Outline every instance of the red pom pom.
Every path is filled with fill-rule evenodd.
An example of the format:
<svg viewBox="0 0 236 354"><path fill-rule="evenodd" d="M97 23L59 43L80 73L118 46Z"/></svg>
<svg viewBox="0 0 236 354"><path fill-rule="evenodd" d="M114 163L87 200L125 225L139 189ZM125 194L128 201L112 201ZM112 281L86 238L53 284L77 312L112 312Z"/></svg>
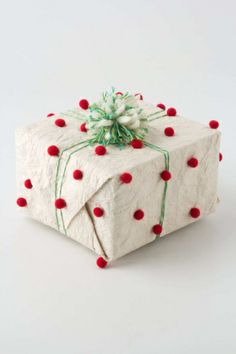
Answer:
<svg viewBox="0 0 236 354"><path fill-rule="evenodd" d="M160 103L155 106L161 109L164 110L166 109L166 106L162 103Z"/></svg>
<svg viewBox="0 0 236 354"><path fill-rule="evenodd" d="M196 168L198 165L198 159L194 157L193 157L187 161L188 166L192 168Z"/></svg>
<svg viewBox="0 0 236 354"><path fill-rule="evenodd" d="M55 204L55 206L57 209L61 209L66 207L66 201L64 199L60 198L56 199Z"/></svg>
<svg viewBox="0 0 236 354"><path fill-rule="evenodd" d="M190 214L192 218L198 218L200 215L200 209L198 208L193 208L190 210Z"/></svg>
<svg viewBox="0 0 236 354"><path fill-rule="evenodd" d="M89 106L89 102L85 99L83 99L79 101L79 105L82 109L87 110Z"/></svg>
<svg viewBox="0 0 236 354"><path fill-rule="evenodd" d="M123 93L121 92L116 92L116 95L121 95L122 97Z"/></svg>
<svg viewBox="0 0 236 354"><path fill-rule="evenodd" d="M222 161L223 157L222 153L220 151L219 156L219 161Z"/></svg>
<svg viewBox="0 0 236 354"><path fill-rule="evenodd" d="M152 229L153 233L155 233L157 235L161 234L163 229L161 224L157 224L155 225L154 225Z"/></svg>
<svg viewBox="0 0 236 354"><path fill-rule="evenodd" d="M79 180L83 178L83 172L80 170L75 170L73 173L73 177L75 180Z"/></svg>
<svg viewBox="0 0 236 354"><path fill-rule="evenodd" d="M82 123L80 127L80 131L83 132L87 132L86 123Z"/></svg>
<svg viewBox="0 0 236 354"><path fill-rule="evenodd" d="M105 147L101 145L100 145L95 148L95 152L96 154L101 156L106 154L106 150L107 151Z"/></svg>
<svg viewBox="0 0 236 354"><path fill-rule="evenodd" d="M96 263L99 268L105 268L107 265L107 261L102 257L98 257Z"/></svg>
<svg viewBox="0 0 236 354"><path fill-rule="evenodd" d="M169 181L171 178L172 177L170 172L167 170L163 170L165 171L162 171L160 175L163 180L165 181Z"/></svg>
<svg viewBox="0 0 236 354"><path fill-rule="evenodd" d="M176 116L177 112L175 108L171 107L167 109L167 115L170 116Z"/></svg>
<svg viewBox="0 0 236 354"><path fill-rule="evenodd" d="M104 213L103 209L102 209L98 207L97 207L93 209L93 212L96 217L101 217L105 214Z"/></svg>
<svg viewBox="0 0 236 354"><path fill-rule="evenodd" d="M30 179L26 179L28 180L25 180L24 184L27 189L31 189L33 186Z"/></svg>
<svg viewBox="0 0 236 354"><path fill-rule="evenodd" d="M138 97L139 97L140 100L143 100L143 95L139 93L137 93L133 96Z"/></svg>
<svg viewBox="0 0 236 354"><path fill-rule="evenodd" d="M57 125L59 127L64 127L66 124L64 119L56 119L55 121L55 125Z"/></svg>
<svg viewBox="0 0 236 354"><path fill-rule="evenodd" d="M126 183L127 184L131 182L132 180L132 176L131 174L126 172L127 173L122 173L124 174L120 175L120 179L122 183Z"/></svg>
<svg viewBox="0 0 236 354"><path fill-rule="evenodd" d="M209 123L209 127L213 129L217 129L219 126L219 122L215 120L211 120Z"/></svg>
<svg viewBox="0 0 236 354"><path fill-rule="evenodd" d="M54 113L51 113L47 114L47 117L50 117L56 115Z"/></svg>
<svg viewBox="0 0 236 354"><path fill-rule="evenodd" d="M170 137L173 136L174 136L175 132L173 128L171 127L166 127L164 131L165 135Z"/></svg>
<svg viewBox="0 0 236 354"><path fill-rule="evenodd" d="M131 146L136 149L139 149L143 147L143 142L142 141L138 139L135 139L131 141Z"/></svg>
<svg viewBox="0 0 236 354"><path fill-rule="evenodd" d="M53 146L49 146L47 150L49 155L52 156L58 156L59 154L59 148L57 146L51 145Z"/></svg>
<svg viewBox="0 0 236 354"><path fill-rule="evenodd" d="M18 206L23 207L25 207L27 204L27 202L25 198L21 197L19 198L18 198L16 202Z"/></svg>
<svg viewBox="0 0 236 354"><path fill-rule="evenodd" d="M136 220L140 220L143 219L144 215L144 212L140 209L139 209L135 211L134 215L133 215Z"/></svg>

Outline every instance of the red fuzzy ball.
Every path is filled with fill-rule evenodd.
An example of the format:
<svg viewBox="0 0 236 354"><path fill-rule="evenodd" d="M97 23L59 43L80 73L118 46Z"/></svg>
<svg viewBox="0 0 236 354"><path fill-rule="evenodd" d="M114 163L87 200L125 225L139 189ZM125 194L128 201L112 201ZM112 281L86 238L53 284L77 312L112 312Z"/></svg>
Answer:
<svg viewBox="0 0 236 354"><path fill-rule="evenodd" d="M194 157L193 157L187 161L188 166L192 168L196 168L198 165L198 159Z"/></svg>
<svg viewBox="0 0 236 354"><path fill-rule="evenodd" d="M198 208L194 208L196 207L192 208L190 211L190 214L192 218L198 218L200 215L200 209Z"/></svg>
<svg viewBox="0 0 236 354"><path fill-rule="evenodd" d="M213 129L217 129L219 126L219 122L215 120L211 120L209 123L209 127Z"/></svg>
<svg viewBox="0 0 236 354"><path fill-rule="evenodd" d="M121 92L116 92L116 95L121 95L122 97L123 93Z"/></svg>
<svg viewBox="0 0 236 354"><path fill-rule="evenodd" d="M161 234L163 229L161 224L157 224L155 225L154 225L152 229L153 233L155 233L157 235Z"/></svg>
<svg viewBox="0 0 236 354"><path fill-rule="evenodd" d="M85 99L83 99L79 101L79 105L82 109L87 110L89 106L89 102Z"/></svg>
<svg viewBox="0 0 236 354"><path fill-rule="evenodd" d="M28 180L25 180L24 184L27 189L31 189L33 186L30 179L26 179Z"/></svg>
<svg viewBox="0 0 236 354"><path fill-rule="evenodd" d="M171 127L166 127L164 131L165 135L170 137L173 136L174 136L175 132L173 128Z"/></svg>
<svg viewBox="0 0 236 354"><path fill-rule="evenodd" d="M102 257L98 257L96 261L97 266L100 268L105 268L107 265L107 261Z"/></svg>
<svg viewBox="0 0 236 354"><path fill-rule="evenodd" d="M131 174L126 172L127 173L123 173L121 176L120 174L120 178L121 182L127 184L131 182L132 180L132 176Z"/></svg>
<svg viewBox="0 0 236 354"><path fill-rule="evenodd" d="M138 139L135 139L131 141L131 146L135 149L139 149L143 147L143 142L142 141Z"/></svg>
<svg viewBox="0 0 236 354"><path fill-rule="evenodd" d="M54 113L51 113L47 114L47 117L50 117L56 115Z"/></svg>
<svg viewBox="0 0 236 354"><path fill-rule="evenodd" d="M143 95L139 93L137 93L133 96L139 97L140 100L143 100Z"/></svg>
<svg viewBox="0 0 236 354"><path fill-rule="evenodd" d="M164 110L166 109L166 106L162 103L160 103L155 106L161 109Z"/></svg>
<svg viewBox="0 0 236 354"><path fill-rule="evenodd" d="M219 156L219 161L222 161L223 157L222 153L220 151Z"/></svg>
<svg viewBox="0 0 236 354"><path fill-rule="evenodd" d="M55 204L55 206L57 209L61 209L66 207L66 201L64 199L60 198L56 199Z"/></svg>
<svg viewBox="0 0 236 354"><path fill-rule="evenodd" d="M27 202L25 198L21 197L19 198L18 198L16 202L18 206L23 207L25 207L27 204Z"/></svg>
<svg viewBox="0 0 236 354"><path fill-rule="evenodd" d="M104 214L104 212L102 208L97 207L93 209L93 212L96 217L102 217Z"/></svg>
<svg viewBox="0 0 236 354"><path fill-rule="evenodd" d="M83 178L83 172L80 170L75 170L73 173L73 177L75 180L79 180Z"/></svg>
<svg viewBox="0 0 236 354"><path fill-rule="evenodd" d="M167 109L167 115L170 116L176 116L177 112L175 108L171 107Z"/></svg>
<svg viewBox="0 0 236 354"><path fill-rule="evenodd" d="M160 175L163 180L165 181L169 181L171 178L172 177L170 172L167 170L163 170L165 171L162 171Z"/></svg>
<svg viewBox="0 0 236 354"><path fill-rule="evenodd" d="M139 209L135 211L134 215L133 215L136 220L140 220L143 219L144 215L144 212L140 209Z"/></svg>
<svg viewBox="0 0 236 354"><path fill-rule="evenodd" d="M47 150L48 154L51 156L58 156L59 154L59 148L57 146L51 145L53 146L49 146Z"/></svg>
<svg viewBox="0 0 236 354"><path fill-rule="evenodd" d="M101 156L106 154L106 150L107 151L105 147L101 145L100 145L95 148L95 152L96 154Z"/></svg>
<svg viewBox="0 0 236 354"><path fill-rule="evenodd" d="M66 124L64 119L56 119L55 121L55 125L57 125L59 127L64 127Z"/></svg>
<svg viewBox="0 0 236 354"><path fill-rule="evenodd" d="M86 123L82 123L80 126L80 131L83 132L87 132Z"/></svg>

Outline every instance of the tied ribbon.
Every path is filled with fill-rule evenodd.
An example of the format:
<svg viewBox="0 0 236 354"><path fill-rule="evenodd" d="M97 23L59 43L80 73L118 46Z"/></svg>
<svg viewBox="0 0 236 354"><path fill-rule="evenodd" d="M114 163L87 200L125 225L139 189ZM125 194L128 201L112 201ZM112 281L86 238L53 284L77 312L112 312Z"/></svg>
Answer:
<svg viewBox="0 0 236 354"><path fill-rule="evenodd" d="M121 149L130 144L132 140L137 139L142 140L145 146L156 151L164 156L165 170L169 170L170 161L168 151L160 147L145 141L145 136L148 132L149 122L166 116L164 109L147 115L144 109L141 108L136 97L127 93L123 95L117 95L114 88L109 92L103 93L101 100L89 106L88 115L77 110L70 110L60 115L85 122L90 135L89 139L73 144L61 150L58 161L56 170L55 187L55 200L61 198L63 189L64 182L68 165L72 156L81 150L87 147L98 143L105 146L110 145L116 145ZM58 230L67 235L67 229L65 225L62 209L55 208L55 213ZM159 218L159 223L162 227L164 222L168 183L165 180L161 205L161 212ZM66 160L63 159L65 152L70 152Z"/></svg>

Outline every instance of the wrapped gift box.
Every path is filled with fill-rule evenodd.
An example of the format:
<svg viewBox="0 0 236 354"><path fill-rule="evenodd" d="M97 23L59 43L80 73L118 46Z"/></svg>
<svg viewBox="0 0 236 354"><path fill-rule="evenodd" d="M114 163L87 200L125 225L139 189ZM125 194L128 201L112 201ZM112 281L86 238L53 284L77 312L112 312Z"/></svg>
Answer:
<svg viewBox="0 0 236 354"><path fill-rule="evenodd" d="M106 93L99 102L91 105L85 100L81 100L78 108L59 114L50 114L40 121L16 130L17 182L17 203L26 214L35 219L58 230L66 236L88 247L99 255L98 265L103 267L107 260L114 260L138 248L191 223L213 212L217 203L217 178L218 174L220 134L217 129L219 123L212 121L206 126L177 115L174 108L166 110L162 103L158 107L144 102L141 96L124 95L113 92Z"/></svg>

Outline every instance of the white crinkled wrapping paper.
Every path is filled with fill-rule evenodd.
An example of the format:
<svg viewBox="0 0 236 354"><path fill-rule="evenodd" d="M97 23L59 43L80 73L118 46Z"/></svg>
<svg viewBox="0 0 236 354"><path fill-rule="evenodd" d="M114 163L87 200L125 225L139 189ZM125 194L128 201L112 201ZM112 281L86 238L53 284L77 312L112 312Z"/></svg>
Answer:
<svg viewBox="0 0 236 354"><path fill-rule="evenodd" d="M99 156L94 153L94 147L87 147L71 155L67 168L63 185L62 196L66 201L67 206L63 211L64 224L67 231L67 236L91 249L100 255L110 260L116 259L146 244L155 240L156 236L152 231L152 226L159 223L160 212L164 183L160 176L161 171L165 169L164 158L162 154L147 147L140 149L134 149L129 146L122 150L114 146L107 146L107 155ZM193 207L200 208L202 217L214 211L217 200L217 179L218 173L220 133L214 129L178 116L175 117L164 117L150 123L149 132L145 140L168 151L170 158L170 170L172 177L168 184L165 207L165 217L161 237L196 220L189 216L189 210ZM81 133L79 129L81 122L75 119L64 117L67 126L60 128L54 124L57 115L32 124L16 131L17 179L17 195L27 199L27 207L22 209L31 217L45 224L57 229L57 224L55 214L55 182L58 158L49 156L47 152L48 146L55 145L62 149L87 139L87 133ZM132 183L127 184L121 184L119 175L127 171L133 175ZM193 156L197 157L200 165L196 168L190 168L187 164L187 160ZM163 134L166 126L174 127L175 137L168 137ZM104 217L96 218L93 214L94 207L101 207L104 211ZM142 209L145 213L143 220L135 220L133 214L138 209ZM76 168L83 171L83 179L78 180L73 179L73 172ZM159 109L139 101L141 105L150 113ZM77 149L73 148L63 154L61 166L65 164L70 153ZM24 186L24 181L29 178L32 180L33 188L28 190ZM59 231L64 232L62 226Z"/></svg>

